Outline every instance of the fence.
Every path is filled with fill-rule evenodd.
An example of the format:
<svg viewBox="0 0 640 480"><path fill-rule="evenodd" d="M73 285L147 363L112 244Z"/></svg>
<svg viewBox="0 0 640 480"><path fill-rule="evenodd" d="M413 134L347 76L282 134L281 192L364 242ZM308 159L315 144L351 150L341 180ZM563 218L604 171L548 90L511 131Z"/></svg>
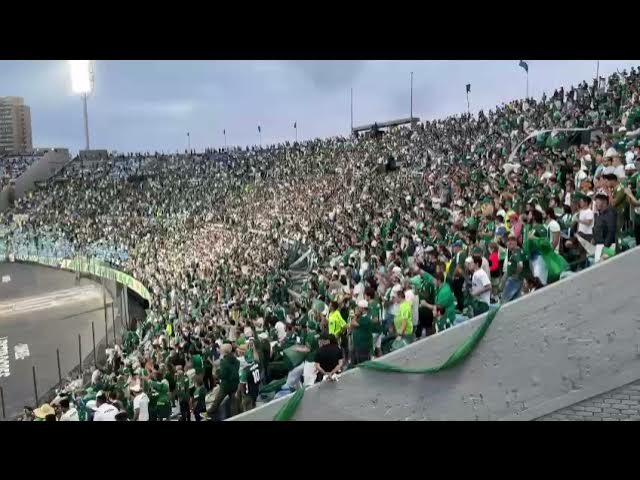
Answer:
<svg viewBox="0 0 640 480"><path fill-rule="evenodd" d="M0 400L2 420L17 419L23 415L19 406L32 404L36 407L53 399L57 391L72 381L81 379L84 385L95 368L105 368L107 358L106 349L121 341L123 332L134 326L135 318L144 313L143 299L135 295L130 295L126 284L118 283L118 277L96 276L95 273L103 273L105 269L92 269L82 268L82 262L74 262L75 269L68 273L68 281L75 281L77 286L84 278L100 284L102 288L102 306L55 318L56 325L76 324L77 317L82 317L82 324L77 329L65 328L66 332L61 345L52 344L50 350L47 345L38 352L40 360L33 360L30 372L26 373L24 364L20 366L22 371L0 385ZM44 262L37 262L38 266L46 268L48 264ZM130 316L130 307L135 312L133 320ZM27 260L18 262L27 264L32 263Z"/></svg>

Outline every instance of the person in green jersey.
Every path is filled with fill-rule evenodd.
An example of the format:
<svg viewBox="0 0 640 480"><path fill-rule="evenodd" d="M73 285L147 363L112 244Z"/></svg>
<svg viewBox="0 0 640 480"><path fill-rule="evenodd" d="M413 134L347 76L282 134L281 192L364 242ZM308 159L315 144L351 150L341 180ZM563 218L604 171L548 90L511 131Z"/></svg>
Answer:
<svg viewBox="0 0 640 480"><path fill-rule="evenodd" d="M241 370L239 379L238 394L241 399L241 411L245 412L255 408L261 382L260 369L259 365L255 360L253 338L248 341L250 345L244 356L247 365Z"/></svg>
<svg viewBox="0 0 640 480"><path fill-rule="evenodd" d="M443 305L435 305L433 310L434 314L434 321L436 332L437 333L441 332L447 329L452 327L455 323L446 315L446 310Z"/></svg>
<svg viewBox="0 0 640 480"><path fill-rule="evenodd" d="M620 251L621 240L625 222L625 216L624 214L627 203L627 198L624 185L619 180L618 176L614 173L610 173L602 176L607 180L609 189L612 193L611 205L614 209L616 213L616 252Z"/></svg>
<svg viewBox="0 0 640 480"><path fill-rule="evenodd" d="M183 366L179 365L176 368L175 389L176 399L178 402L180 410L180 421L190 421L190 406L189 408L190 394L189 381L183 370Z"/></svg>
<svg viewBox="0 0 640 480"><path fill-rule="evenodd" d="M526 259L522 251L518 246L516 235L509 235L507 242L507 256L505 260L505 274L504 287L502 297L502 303L506 303L518 297L521 293L522 287L524 264Z"/></svg>
<svg viewBox="0 0 640 480"><path fill-rule="evenodd" d="M365 300L361 300L357 302L357 307L349 325L352 335L352 352L351 361L354 366L370 360L373 347L373 323L368 314L369 303Z"/></svg>
<svg viewBox="0 0 640 480"><path fill-rule="evenodd" d="M634 237L635 235L636 246L640 245L640 182L637 176L634 180L635 189L630 186L625 188L625 194L629 203L633 210ZM640 157L636 159L636 164L640 169Z"/></svg>
<svg viewBox="0 0 640 480"><path fill-rule="evenodd" d="M206 389L203 382L203 378L195 377L195 387L191 401L191 410L193 413L196 422L200 422L202 419L202 415L206 410Z"/></svg>
<svg viewBox="0 0 640 480"><path fill-rule="evenodd" d="M210 408L207 411L210 418L215 418L219 408L225 398L228 398L227 409L227 417L229 417L234 413L232 408L235 401L235 395L238 388L239 380L239 369L240 365L239 361L233 352L231 343L224 343L221 348L222 357L220 361L220 365L218 373L219 385L219 389Z"/></svg>
<svg viewBox="0 0 640 480"><path fill-rule="evenodd" d="M169 383L164 377L163 373L160 371L156 371L152 376L153 380L150 381L150 387L152 391L152 395L155 399L156 415L156 419L159 421L166 421L170 419L171 413L171 405L169 393L170 390Z"/></svg>
<svg viewBox="0 0 640 480"><path fill-rule="evenodd" d="M433 305L427 304L425 305L433 311L434 311L437 305L442 306L445 310L445 314L440 325L436 324L436 330L438 332L453 325L456 317L456 300L449 284L445 280L444 274L441 272L436 272L434 276L434 280L436 288L436 293L434 303Z"/></svg>
<svg viewBox="0 0 640 480"><path fill-rule="evenodd" d="M314 384L317 376L315 365L315 355L319 347L318 342L318 335L315 328L317 326L314 320L302 319L300 324L301 328L301 332L299 337L300 343L294 347L297 352L305 353L304 361L288 372L287 378L286 387L292 390L296 388L297 384L302 380L305 387L309 386Z"/></svg>

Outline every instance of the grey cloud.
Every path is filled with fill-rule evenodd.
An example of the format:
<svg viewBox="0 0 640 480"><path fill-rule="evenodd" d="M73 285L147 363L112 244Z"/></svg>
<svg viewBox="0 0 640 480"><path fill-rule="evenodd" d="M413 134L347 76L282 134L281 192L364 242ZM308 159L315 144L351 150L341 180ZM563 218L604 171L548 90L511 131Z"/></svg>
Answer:
<svg viewBox="0 0 640 480"><path fill-rule="evenodd" d="M337 61L291 61L287 63L292 66L313 82L318 89L325 90L333 90L351 85L366 66L366 61L347 61L339 60Z"/></svg>

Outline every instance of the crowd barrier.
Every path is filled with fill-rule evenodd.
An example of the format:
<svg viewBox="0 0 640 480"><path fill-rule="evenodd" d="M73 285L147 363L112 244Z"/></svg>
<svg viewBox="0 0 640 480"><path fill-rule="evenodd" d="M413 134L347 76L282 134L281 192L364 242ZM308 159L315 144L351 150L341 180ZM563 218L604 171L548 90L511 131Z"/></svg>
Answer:
<svg viewBox="0 0 640 480"><path fill-rule="evenodd" d="M8 256L10 260L34 263L50 267L59 268L110 280L114 281L130 289L148 302L151 302L151 295L147 288L139 281L131 276L123 272L114 269L103 262L85 257L77 257L72 259L41 256L37 255L21 254L13 254Z"/></svg>

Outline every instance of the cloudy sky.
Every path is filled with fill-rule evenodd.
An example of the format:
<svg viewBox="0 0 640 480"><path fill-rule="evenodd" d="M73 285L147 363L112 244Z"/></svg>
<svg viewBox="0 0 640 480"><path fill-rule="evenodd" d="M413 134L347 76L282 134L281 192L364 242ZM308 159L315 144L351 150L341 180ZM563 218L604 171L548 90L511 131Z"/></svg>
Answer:
<svg viewBox="0 0 640 480"><path fill-rule="evenodd" d="M465 84L471 83L471 110L487 109L525 95L526 77L517 60L507 61L139 61L124 61L97 61L96 66L96 90L88 102L92 148L126 151L174 151L187 148L187 131L193 148L218 147L224 145L223 128L227 133L228 145L258 144L257 125L262 125L262 144L294 139L293 123L297 122L299 139L348 134L350 123L350 88L354 88L354 125L410 116L410 72L414 72L414 114L425 120L466 112ZM0 61L0 96L22 96L31 108L34 147L67 147L76 152L84 144L81 99L71 93L68 62L60 61ZM556 61L530 60L529 65L529 92L537 98L560 86L568 87L595 76L596 61ZM640 61L606 61L599 62L601 75L640 65Z"/></svg>

